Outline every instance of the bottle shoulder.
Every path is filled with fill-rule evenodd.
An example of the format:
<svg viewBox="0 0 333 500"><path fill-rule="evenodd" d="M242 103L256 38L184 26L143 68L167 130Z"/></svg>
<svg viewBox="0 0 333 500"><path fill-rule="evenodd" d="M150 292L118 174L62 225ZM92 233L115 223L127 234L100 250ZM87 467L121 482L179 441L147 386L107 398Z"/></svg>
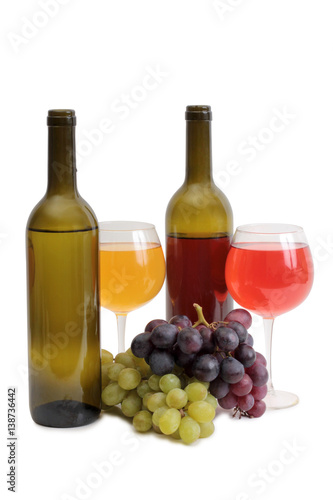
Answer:
<svg viewBox="0 0 333 500"><path fill-rule="evenodd" d="M200 233L214 233L225 232L231 235L232 231L233 218L231 206L226 196L214 183L206 184L189 184L184 183L176 192L172 197L168 205L166 213L166 227L167 233L191 233L195 232Z"/></svg>
<svg viewBox="0 0 333 500"><path fill-rule="evenodd" d="M79 195L74 196L52 195L51 196L46 194L37 204L32 211L27 222L27 229L52 230L58 231L92 229L98 226L97 218L89 204Z"/></svg>

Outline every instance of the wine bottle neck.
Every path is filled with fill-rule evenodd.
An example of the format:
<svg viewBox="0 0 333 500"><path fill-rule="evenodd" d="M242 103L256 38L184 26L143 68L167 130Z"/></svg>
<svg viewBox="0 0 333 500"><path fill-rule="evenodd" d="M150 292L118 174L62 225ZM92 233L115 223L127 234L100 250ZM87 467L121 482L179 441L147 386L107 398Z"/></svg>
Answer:
<svg viewBox="0 0 333 500"><path fill-rule="evenodd" d="M185 183L189 184L196 183L207 184L212 182L212 165L211 142L211 122L208 120L192 120L186 122L186 174Z"/></svg>
<svg viewBox="0 0 333 500"><path fill-rule="evenodd" d="M77 195L76 178L75 142L75 127L71 125L66 125L62 126L48 126L48 183L47 194L56 194Z"/></svg>

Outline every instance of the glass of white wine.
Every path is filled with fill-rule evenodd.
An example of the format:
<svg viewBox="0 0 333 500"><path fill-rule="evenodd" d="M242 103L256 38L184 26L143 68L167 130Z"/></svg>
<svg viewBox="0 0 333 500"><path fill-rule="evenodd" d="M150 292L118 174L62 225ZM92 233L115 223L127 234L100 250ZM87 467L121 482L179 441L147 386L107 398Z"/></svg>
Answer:
<svg viewBox="0 0 333 500"><path fill-rule="evenodd" d="M100 252L100 298L102 307L113 311L117 316L118 339L118 352L125 352L125 327L127 314L152 300L159 292L164 282L165 276L165 259L159 238L154 225L149 223L128 221L108 221L99 223L100 231L100 242L99 246Z"/></svg>

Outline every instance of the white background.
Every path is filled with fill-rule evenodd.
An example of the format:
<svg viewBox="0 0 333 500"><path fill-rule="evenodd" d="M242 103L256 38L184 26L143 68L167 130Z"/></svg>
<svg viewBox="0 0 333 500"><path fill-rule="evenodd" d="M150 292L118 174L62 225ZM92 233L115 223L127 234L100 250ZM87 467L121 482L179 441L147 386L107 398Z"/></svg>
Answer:
<svg viewBox="0 0 333 500"><path fill-rule="evenodd" d="M2 1L1 6L1 210L0 233L1 285L1 404L0 427L1 487L6 496L7 450L7 422L6 397L8 385L18 387L18 469L17 498L40 500L90 499L147 497L165 499L175 495L197 499L205 497L231 500L301 498L328 498L331 486L330 450L332 446L332 415L331 376L332 330L331 313L333 249L332 200L332 89L333 9L330 0L224 0L218 8L213 0L95 0L55 0L42 9L42 0ZM217 415L215 435L190 447L155 434L137 435L127 419L105 415L89 427L67 430L44 428L33 423L28 410L25 267L25 224L31 210L45 192L47 140L46 115L49 108L68 107L77 110L77 146L82 158L78 167L78 190L94 208L99 220L140 220L155 223L164 246L164 215L168 200L184 179L185 111L186 104L211 104L213 111L213 151L215 179L232 204L236 224L265 221L293 223L303 225L311 245L316 272L312 293L300 307L276 320L273 350L273 378L277 388L295 391L302 402L293 409L267 412L260 420L233 420L225 413ZM149 305L130 314L127 326L127 345L151 318L164 316L164 289ZM102 311L102 347L116 351L116 319L109 311ZM259 320L252 329L258 351L263 349L262 329ZM278 131L266 131L277 112L286 116ZM260 149L245 153L246 143L255 138ZM93 135L102 122L110 131ZM120 104L130 96L130 104ZM155 72L155 79L146 75Z"/></svg>

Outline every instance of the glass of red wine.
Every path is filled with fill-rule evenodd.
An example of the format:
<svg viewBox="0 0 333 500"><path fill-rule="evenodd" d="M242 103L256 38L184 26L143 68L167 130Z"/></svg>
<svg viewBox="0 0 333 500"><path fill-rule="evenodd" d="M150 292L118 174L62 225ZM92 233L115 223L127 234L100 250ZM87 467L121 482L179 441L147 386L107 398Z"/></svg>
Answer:
<svg viewBox="0 0 333 500"><path fill-rule="evenodd" d="M312 258L305 234L301 227L287 224L264 223L239 226L235 231L226 263L226 281L229 292L235 301L243 307L263 317L266 349L267 367L269 373L268 392L265 401L268 408L279 409L296 405L300 401L296 395L288 392L275 390L272 381L271 357L272 349L272 335L274 319L278 316L293 309L303 302L311 290L314 275Z"/></svg>

